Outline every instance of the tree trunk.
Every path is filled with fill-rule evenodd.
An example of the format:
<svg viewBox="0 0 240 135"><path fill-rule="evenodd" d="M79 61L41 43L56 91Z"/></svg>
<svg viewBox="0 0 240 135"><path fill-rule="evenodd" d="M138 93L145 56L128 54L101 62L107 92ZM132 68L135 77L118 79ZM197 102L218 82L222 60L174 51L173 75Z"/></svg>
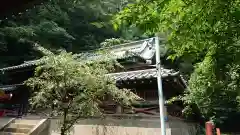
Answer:
<svg viewBox="0 0 240 135"><path fill-rule="evenodd" d="M55 115L53 114L54 108L54 103L52 103L51 108L51 112L50 116L51 118Z"/></svg>
<svg viewBox="0 0 240 135"><path fill-rule="evenodd" d="M61 135L66 135L66 119L68 111L68 108L64 108L64 114L63 121L61 129Z"/></svg>

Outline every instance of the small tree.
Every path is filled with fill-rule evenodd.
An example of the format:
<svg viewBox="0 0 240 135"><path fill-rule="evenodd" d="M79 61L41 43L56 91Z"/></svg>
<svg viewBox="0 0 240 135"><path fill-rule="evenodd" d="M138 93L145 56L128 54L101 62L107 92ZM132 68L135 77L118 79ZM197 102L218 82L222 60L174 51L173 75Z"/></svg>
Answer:
<svg viewBox="0 0 240 135"><path fill-rule="evenodd" d="M51 110L48 114L62 117L60 125L61 125L61 135L66 135L78 120L83 117L95 116L97 115L101 116L102 112L99 106L106 96L123 105L129 105L136 98L134 94L127 90L120 90L115 86L115 82L105 75L116 66L113 61L109 61L104 63L98 62L92 62L87 64L74 59L73 55L69 53L61 53L58 55L53 55L42 58L45 64L38 66L35 71L35 76L27 80L25 83L32 88L33 94L30 100L33 109L38 109Z"/></svg>

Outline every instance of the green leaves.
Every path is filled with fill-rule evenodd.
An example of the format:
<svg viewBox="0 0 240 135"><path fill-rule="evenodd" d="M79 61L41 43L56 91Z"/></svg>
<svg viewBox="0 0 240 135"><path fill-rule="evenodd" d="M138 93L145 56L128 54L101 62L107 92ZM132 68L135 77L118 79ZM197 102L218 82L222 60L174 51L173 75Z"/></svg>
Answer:
<svg viewBox="0 0 240 135"><path fill-rule="evenodd" d="M14 27L16 28L10 27L6 27L0 30L3 32L3 33L13 38L23 38L30 37L30 38L34 36L35 36L34 30L30 27L26 27L28 26L24 27Z"/></svg>
<svg viewBox="0 0 240 135"><path fill-rule="evenodd" d="M32 88L33 94L31 100L32 109L39 110L46 110L53 109L48 113L53 115L52 112L56 112L54 114L58 116L62 116L64 114L63 110L65 109L62 104L67 103L67 117L62 122L62 126L66 126L64 132L68 131L77 121L79 119L82 117L86 117L99 115L102 113L100 108L101 102L106 100L105 98L106 96L111 97L111 100L121 104L124 106L128 106L134 101L138 98L133 93L128 90L123 90L116 88L115 81L105 75L117 64L109 61L105 63L99 62L98 61L88 64L81 62L81 60L76 60L74 56L70 53L62 52L58 55L51 55L43 57L44 64L37 67L35 72L35 76L29 79L25 82L28 86Z"/></svg>
<svg viewBox="0 0 240 135"><path fill-rule="evenodd" d="M44 4L36 6L36 7L18 15L0 22L1 27L0 31L1 35L0 42L0 53L3 55L0 66L4 66L17 65L29 60L37 59L43 55L33 48L33 44L37 43L43 47L52 51L55 52L60 49L68 50L66 51L76 53L88 50L96 49L101 46L99 44L108 38L119 37L121 33L114 31L110 22L112 15L117 12L125 6L128 1L129 0L69 0L53 0L44 2Z"/></svg>
<svg viewBox="0 0 240 135"><path fill-rule="evenodd" d="M240 22L240 11L240 0L232 0L228 1L222 0L167 0L160 1L158 0L148 1L142 0L135 3L136 4L131 4L118 14L115 17L113 22L119 29L122 26L135 26L144 31L148 35L152 35L157 32L162 32L166 33L168 46L172 53L168 58L172 59L176 59L189 62L193 65L195 65L195 69L191 75L189 82L190 89L182 98L186 105L185 110L192 110L188 107L196 105L204 118L208 120L212 118L216 121L219 122L226 119L230 114L239 113L238 108L239 90L237 87L239 82L237 78L238 74L237 70L239 65L239 51L238 44L240 32L239 26ZM224 113L223 109L229 113Z"/></svg>
<svg viewBox="0 0 240 135"><path fill-rule="evenodd" d="M110 47L116 45L122 44L125 43L130 42L130 41L119 38L110 38L112 39L107 39L99 45L101 45L101 47Z"/></svg>

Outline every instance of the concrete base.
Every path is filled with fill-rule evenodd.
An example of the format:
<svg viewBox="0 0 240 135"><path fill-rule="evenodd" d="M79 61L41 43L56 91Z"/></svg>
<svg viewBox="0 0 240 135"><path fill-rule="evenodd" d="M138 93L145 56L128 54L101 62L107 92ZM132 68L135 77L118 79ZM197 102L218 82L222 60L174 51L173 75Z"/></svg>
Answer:
<svg viewBox="0 0 240 135"><path fill-rule="evenodd" d="M92 119L80 119L75 125L72 131L71 135L160 135L161 127L159 119L159 117L137 117L111 118L107 117L109 118L103 119L96 118ZM187 122L183 120L171 117L170 116L168 120L166 123L166 129L167 135L195 135L197 131L196 126L196 124L194 123ZM51 125L50 129L51 135L61 135L58 132L59 127L58 122L59 124L59 119L51 119ZM42 118L38 116L27 116L30 118L34 119L38 118Z"/></svg>
<svg viewBox="0 0 240 135"><path fill-rule="evenodd" d="M10 119L6 118L2 118L1 122L0 120L2 126L0 129L0 135L50 135L50 125L51 121L47 119L13 119L15 118Z"/></svg>
<svg viewBox="0 0 240 135"><path fill-rule="evenodd" d="M72 131L71 135L78 135L82 134L87 135L160 135L161 133L161 128L148 128L130 127L112 126L106 126L88 125L75 125L74 127L74 131ZM195 133L190 133L192 132L187 131L187 129L174 128L175 129L169 128L167 128L166 131L166 135L195 135ZM52 132L52 135L60 135L60 133L54 132Z"/></svg>
<svg viewBox="0 0 240 135"><path fill-rule="evenodd" d="M72 132L71 135L78 135L82 134L87 135L159 135L161 132L161 128L159 118L149 119L114 119L108 118L103 120L99 119L83 119L78 122L74 127ZM191 123L189 123L179 120L175 120L171 119L170 121L166 122L167 134L165 135L195 135L196 131L195 124ZM55 131L60 126L56 124L57 120L52 119L51 125L52 135L61 135Z"/></svg>
<svg viewBox="0 0 240 135"><path fill-rule="evenodd" d="M0 120L0 129L4 127L6 125L13 120L13 118L3 117L1 117Z"/></svg>

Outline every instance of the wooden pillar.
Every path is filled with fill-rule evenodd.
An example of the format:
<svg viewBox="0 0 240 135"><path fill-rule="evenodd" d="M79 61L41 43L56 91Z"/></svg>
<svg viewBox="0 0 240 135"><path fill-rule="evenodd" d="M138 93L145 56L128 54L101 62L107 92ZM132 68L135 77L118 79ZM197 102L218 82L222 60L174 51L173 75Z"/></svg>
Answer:
<svg viewBox="0 0 240 135"><path fill-rule="evenodd" d="M214 127L213 123L209 121L210 122L206 122L205 126L206 130L206 135L213 135L213 129Z"/></svg>

